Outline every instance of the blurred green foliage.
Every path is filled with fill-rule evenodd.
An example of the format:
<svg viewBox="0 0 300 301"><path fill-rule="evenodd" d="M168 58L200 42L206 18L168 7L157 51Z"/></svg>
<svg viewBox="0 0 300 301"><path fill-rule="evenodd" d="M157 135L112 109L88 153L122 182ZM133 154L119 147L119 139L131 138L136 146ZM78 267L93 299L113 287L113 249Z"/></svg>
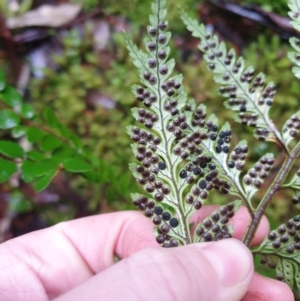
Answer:
<svg viewBox="0 0 300 301"><path fill-rule="evenodd" d="M277 1L271 0L238 0L237 2L243 5L247 5L247 4L251 5L255 5L259 6L263 9L267 11L277 13L282 15L286 15L287 13L287 4L286 0L275 0Z"/></svg>

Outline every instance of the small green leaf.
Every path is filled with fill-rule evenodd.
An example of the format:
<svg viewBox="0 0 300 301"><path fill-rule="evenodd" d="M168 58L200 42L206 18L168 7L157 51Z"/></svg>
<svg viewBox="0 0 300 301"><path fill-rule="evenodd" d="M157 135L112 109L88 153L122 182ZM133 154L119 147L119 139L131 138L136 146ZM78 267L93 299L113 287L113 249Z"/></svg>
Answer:
<svg viewBox="0 0 300 301"><path fill-rule="evenodd" d="M27 138L31 143L35 143L42 139L46 134L46 133L37 128L33 127L29 127L27 130Z"/></svg>
<svg viewBox="0 0 300 301"><path fill-rule="evenodd" d="M44 155L41 153L37 151L33 150L31 151L30 151L26 153L27 157L35 161L44 161L45 159Z"/></svg>
<svg viewBox="0 0 300 301"><path fill-rule="evenodd" d="M0 91L1 91L5 88L6 84L5 77L3 70L0 70Z"/></svg>
<svg viewBox="0 0 300 301"><path fill-rule="evenodd" d="M21 108L21 113L23 117L27 119L31 119L34 115L34 111L31 105L27 104L23 104Z"/></svg>
<svg viewBox="0 0 300 301"><path fill-rule="evenodd" d="M43 162L35 164L35 175L38 177L43 176L52 172L52 171L56 171L58 168L58 163L52 160L48 160Z"/></svg>
<svg viewBox="0 0 300 301"><path fill-rule="evenodd" d="M39 192L43 190L49 185L56 174L56 171L53 171L41 177L36 181L34 187L36 192Z"/></svg>
<svg viewBox="0 0 300 301"><path fill-rule="evenodd" d="M51 135L47 135L42 141L40 145L41 150L46 151L52 151L56 149L61 146L62 142L57 138Z"/></svg>
<svg viewBox="0 0 300 301"><path fill-rule="evenodd" d="M7 141L0 140L0 153L4 154L6 156L13 158L22 158L24 154L24 152L22 148L16 143L15 142Z"/></svg>
<svg viewBox="0 0 300 301"><path fill-rule="evenodd" d="M9 129L14 127L20 123L20 119L18 115L12 111L8 110L5 109L5 110L0 111L0 129Z"/></svg>
<svg viewBox="0 0 300 301"><path fill-rule="evenodd" d="M76 158L72 158L72 159L65 160L63 164L64 164L66 170L72 172L86 172L91 170L92 168L92 166L84 161L80 159Z"/></svg>
<svg viewBox="0 0 300 301"><path fill-rule="evenodd" d="M26 133L26 128L24 126L20 125L17 126L12 129L12 136L15 138L19 138L25 135Z"/></svg>
<svg viewBox="0 0 300 301"><path fill-rule="evenodd" d="M1 159L0 160L0 183L2 183L6 181L17 171L17 167L15 163L13 162Z"/></svg>
<svg viewBox="0 0 300 301"><path fill-rule="evenodd" d="M13 107L20 106L22 103L22 98L18 91L14 88L10 86L7 86L4 91L1 92L1 97L4 102L9 106L15 108Z"/></svg>
<svg viewBox="0 0 300 301"><path fill-rule="evenodd" d="M24 182L29 183L33 182L36 178L35 172L35 168L37 164L38 163L36 163L29 161L23 161L21 168L21 175Z"/></svg>
<svg viewBox="0 0 300 301"><path fill-rule="evenodd" d="M58 120L57 119L53 110L49 108L46 108L44 115L47 123L49 126L53 128L57 128L59 124Z"/></svg>

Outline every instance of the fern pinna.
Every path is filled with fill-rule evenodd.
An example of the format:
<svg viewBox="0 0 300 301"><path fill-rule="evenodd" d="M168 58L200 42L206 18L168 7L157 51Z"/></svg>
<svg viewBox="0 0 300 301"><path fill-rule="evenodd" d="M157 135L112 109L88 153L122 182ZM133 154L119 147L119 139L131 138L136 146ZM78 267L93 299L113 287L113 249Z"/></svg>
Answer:
<svg viewBox="0 0 300 301"><path fill-rule="evenodd" d="M132 110L133 114L140 126L129 126L128 132L134 142L132 149L138 162L130 165L133 174L146 193L132 195L133 203L153 222L156 241L164 247L175 247L195 242L214 241L232 237L232 227L229 222L242 204L247 208L252 219L242 240L249 247L266 208L281 187L290 188L294 191L293 204L300 204L300 169L288 184L286 180L300 152L300 144L297 138L300 127L300 112L294 113L279 131L269 116L269 111L274 101L276 90L274 83L267 83L262 73L256 75L252 67L246 69L244 59L237 56L233 49L227 50L225 44L202 24L190 18L184 11L180 10L181 18L192 35L200 40L199 48L207 62L208 70L214 74L214 79L220 86L219 92L226 98L225 106L234 112L234 120L243 125L253 127L255 137L260 141L274 142L279 145L285 155L285 160L272 183L258 205L254 205L253 198L267 177L274 163L274 155L270 153L265 154L247 171L243 171L248 151L247 141L242 140L236 145L231 144L231 130L229 122L219 126L216 115L207 116L204 104L197 105L193 99L189 99L182 85L183 76L174 73L175 61L169 58L170 49L168 45L172 34L167 31L166 10L166 0L156 0L152 5L152 14L149 19L150 24L147 28L148 35L145 41L145 51L138 49L128 35L124 33L125 42L135 65L139 71L141 84L133 87L134 96L144 105ZM252 249L253 254L262 256L261 262L276 270L277 278L300 290L300 216L294 216L283 225L272 231L261 245ZM212 190L216 190L223 194L234 196L236 200L222 206L194 227L190 226L190 216L200 209ZM292 24L296 30L300 30L300 0L289 0ZM290 53L289 57L297 66L292 70L299 78L300 54L300 40L292 37L291 44L295 51Z"/></svg>

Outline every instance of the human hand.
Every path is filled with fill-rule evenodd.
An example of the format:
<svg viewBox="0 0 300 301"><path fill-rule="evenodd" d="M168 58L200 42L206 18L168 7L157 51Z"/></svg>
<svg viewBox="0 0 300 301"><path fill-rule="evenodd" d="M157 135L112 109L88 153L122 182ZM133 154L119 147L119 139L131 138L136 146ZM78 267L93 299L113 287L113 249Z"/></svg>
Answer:
<svg viewBox="0 0 300 301"><path fill-rule="evenodd" d="M199 300L236 301L281 300L290 301L294 300L293 294L286 284L253 273L252 256L245 246L233 238L218 242L197 244L171 249L157 248L157 244L152 234L152 222L137 212L119 212L65 222L44 230L34 232L6 242L0 246L0 301L42 301L56 298L55 301L98 300L112 301L117 300L142 300L187 301ZM250 218L243 207L232 219L235 228L234 237L240 239ZM253 243L260 243L268 231L268 223L263 219ZM202 208L194 219L202 219L216 208L209 206ZM115 264L114 254L123 259Z"/></svg>

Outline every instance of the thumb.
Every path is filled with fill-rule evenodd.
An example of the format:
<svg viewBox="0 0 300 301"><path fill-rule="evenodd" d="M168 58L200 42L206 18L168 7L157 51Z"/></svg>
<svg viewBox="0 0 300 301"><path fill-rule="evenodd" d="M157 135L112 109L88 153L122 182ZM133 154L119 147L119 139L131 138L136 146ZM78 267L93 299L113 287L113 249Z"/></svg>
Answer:
<svg viewBox="0 0 300 301"><path fill-rule="evenodd" d="M133 301L137 300L192 301L209 301L213 300L224 301L240 301L247 291L253 275L253 261L250 251L240 242L233 239L227 239L222 241L209 243L200 243L172 249L153 248L140 251L112 266L71 291L60 297L55 301L78 300L127 300Z"/></svg>

